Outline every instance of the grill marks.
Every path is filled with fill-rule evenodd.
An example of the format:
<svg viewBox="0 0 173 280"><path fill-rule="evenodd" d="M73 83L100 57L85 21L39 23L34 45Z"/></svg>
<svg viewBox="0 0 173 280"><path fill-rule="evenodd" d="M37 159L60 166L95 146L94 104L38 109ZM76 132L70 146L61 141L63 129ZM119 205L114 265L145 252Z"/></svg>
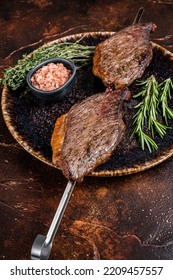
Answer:
<svg viewBox="0 0 173 280"><path fill-rule="evenodd" d="M144 24L138 24L130 26L117 33L98 45L96 48L93 61L93 74L101 78L106 86L112 86L115 88L122 88L127 86L131 84L136 79L141 77L152 58L152 48L149 41L150 33L157 27L152 23L148 23Z"/></svg>
<svg viewBox="0 0 173 280"><path fill-rule="evenodd" d="M86 99L78 104L74 105L68 113L66 117L67 121L65 126L65 118L64 119L61 128L59 127L60 119L57 120L52 138L51 144L53 149L53 163L59 166L64 174L69 179L78 180L78 181L82 180L84 176L88 174L92 171L99 165L109 159L109 158L116 147L121 140L124 133L125 127L122 117L122 109L123 99L129 92L128 88L122 91L118 90L116 91L108 90L104 93L99 93ZM63 141L63 145L56 144L57 137L62 137L58 134L63 126L62 133ZM66 132L64 134L64 128Z"/></svg>

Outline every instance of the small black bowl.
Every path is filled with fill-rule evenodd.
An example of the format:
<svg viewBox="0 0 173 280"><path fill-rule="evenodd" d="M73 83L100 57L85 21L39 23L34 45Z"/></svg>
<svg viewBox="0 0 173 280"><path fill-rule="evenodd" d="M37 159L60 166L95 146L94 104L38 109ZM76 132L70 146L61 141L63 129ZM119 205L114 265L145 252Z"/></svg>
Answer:
<svg viewBox="0 0 173 280"><path fill-rule="evenodd" d="M54 58L45 61L41 63L32 69L28 72L26 80L29 87L33 94L39 98L46 101L55 102L59 100L62 100L70 91L72 87L76 73L76 67L74 63L70 60L63 58ZM60 87L54 90L48 91L40 90L36 88L32 85L31 79L32 77L38 69L50 63L62 63L66 68L71 70L71 75L67 82Z"/></svg>

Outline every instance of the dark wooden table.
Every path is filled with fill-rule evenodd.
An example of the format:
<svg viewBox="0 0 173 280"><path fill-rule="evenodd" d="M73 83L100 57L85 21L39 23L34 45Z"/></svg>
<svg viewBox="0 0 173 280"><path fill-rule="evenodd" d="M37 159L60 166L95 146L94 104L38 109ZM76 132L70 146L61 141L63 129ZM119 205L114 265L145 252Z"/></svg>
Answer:
<svg viewBox="0 0 173 280"><path fill-rule="evenodd" d="M76 186L56 236L50 259L173 259L173 157L151 169L137 174L122 177L102 178L88 177L80 184ZM35 0L17 1L11 1L1 1L0 18L0 59L1 71L8 65L13 65L23 53L27 53L45 42L70 34L88 31L111 31L118 30L132 23L135 15L139 7L143 6L145 10L143 22L154 21L158 27L153 35L152 40L173 51L173 1L166 0L144 1L127 0L123 1L104 0L76 1ZM33 241L38 233L46 234L67 182L60 171L54 169L41 162L25 151L14 139L9 132L4 122L1 113L0 118L0 259L30 259L30 251Z"/></svg>

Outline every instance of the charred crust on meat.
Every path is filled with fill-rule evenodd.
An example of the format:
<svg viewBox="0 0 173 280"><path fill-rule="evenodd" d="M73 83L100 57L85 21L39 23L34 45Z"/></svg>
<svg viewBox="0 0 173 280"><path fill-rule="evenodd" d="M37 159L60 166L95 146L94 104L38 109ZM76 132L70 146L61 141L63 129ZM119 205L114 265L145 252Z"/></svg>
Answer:
<svg viewBox="0 0 173 280"><path fill-rule="evenodd" d="M109 38L97 45L94 55L93 60L93 74L102 79L103 83L107 86L111 86L116 89L117 88L121 88L130 85L133 81L142 76L146 68L149 64L152 58L152 47L149 41L150 33L154 31L156 27L156 25L152 23L140 23L128 27L116 33Z"/></svg>
<svg viewBox="0 0 173 280"><path fill-rule="evenodd" d="M149 64L153 56L152 47L149 41L150 34L157 27L152 23L146 23L144 24L138 24L130 26L115 34L101 43L96 47L93 59L93 74L102 79L103 83L107 87L105 92L101 92L89 97L82 101L72 106L69 112L64 116L58 119L55 126L55 130L60 129L58 133L53 132L51 144L53 152L53 162L59 166L66 178L78 181L82 181L84 177L93 171L97 167L108 160L122 139L125 133L125 125L123 119L123 103L131 98L131 92L127 87L134 81L142 76L146 68Z"/></svg>
<svg viewBox="0 0 173 280"><path fill-rule="evenodd" d="M129 90L127 88L122 90L117 90L107 89L106 92L99 93L89 97L73 106L67 114L67 117L60 117L57 121L55 127L59 127L66 130L60 133L62 134L58 138L64 143L54 145L54 141L52 141L53 156L60 155L56 161L60 167L64 175L69 179L80 181L102 163L108 160L112 154L112 153L123 137L125 129L125 125L123 121L122 106L125 96L129 94ZM60 125L60 123L66 121L65 124Z"/></svg>

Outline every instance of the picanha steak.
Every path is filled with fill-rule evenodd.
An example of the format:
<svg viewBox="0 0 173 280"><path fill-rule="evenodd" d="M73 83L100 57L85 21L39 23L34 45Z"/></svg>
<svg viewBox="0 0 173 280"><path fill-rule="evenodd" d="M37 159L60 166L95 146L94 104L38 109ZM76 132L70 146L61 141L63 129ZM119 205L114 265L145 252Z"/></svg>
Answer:
<svg viewBox="0 0 173 280"><path fill-rule="evenodd" d="M134 81L142 76L146 68L149 64L152 58L152 47L149 41L150 33L154 31L156 27L156 25L152 23L141 23L132 25L116 33L112 36L99 44L97 46L95 50L93 61L93 73L97 76L102 79L103 83L107 86L111 86L115 88L121 88L125 87L129 85Z"/></svg>
<svg viewBox="0 0 173 280"><path fill-rule="evenodd" d="M124 133L125 127L123 120L123 100L129 98L130 92L127 87L129 85L138 78L141 77L152 58L152 48L149 41L150 33L157 27L152 23L138 24L130 26L112 36L97 46L95 50L93 61L93 73L102 79L107 88L105 92L96 94L87 98L81 102L73 106L68 113L57 119L52 136L51 143L53 153L52 160L54 164L60 168L67 179L71 179L77 181L82 181L83 177L92 172L95 168L109 159L116 147L122 139Z"/></svg>
<svg viewBox="0 0 173 280"><path fill-rule="evenodd" d="M124 133L125 126L122 117L122 107L123 101L129 94L129 89L119 90L114 90L108 89L103 93L99 93L89 97L79 103L74 105L67 114L63 115L57 119L54 130L52 135L51 144L53 152L53 156L52 159L53 163L61 169L66 178L77 181L81 181L85 175L89 174L92 171L99 165L108 160L114 150L121 140Z"/></svg>

